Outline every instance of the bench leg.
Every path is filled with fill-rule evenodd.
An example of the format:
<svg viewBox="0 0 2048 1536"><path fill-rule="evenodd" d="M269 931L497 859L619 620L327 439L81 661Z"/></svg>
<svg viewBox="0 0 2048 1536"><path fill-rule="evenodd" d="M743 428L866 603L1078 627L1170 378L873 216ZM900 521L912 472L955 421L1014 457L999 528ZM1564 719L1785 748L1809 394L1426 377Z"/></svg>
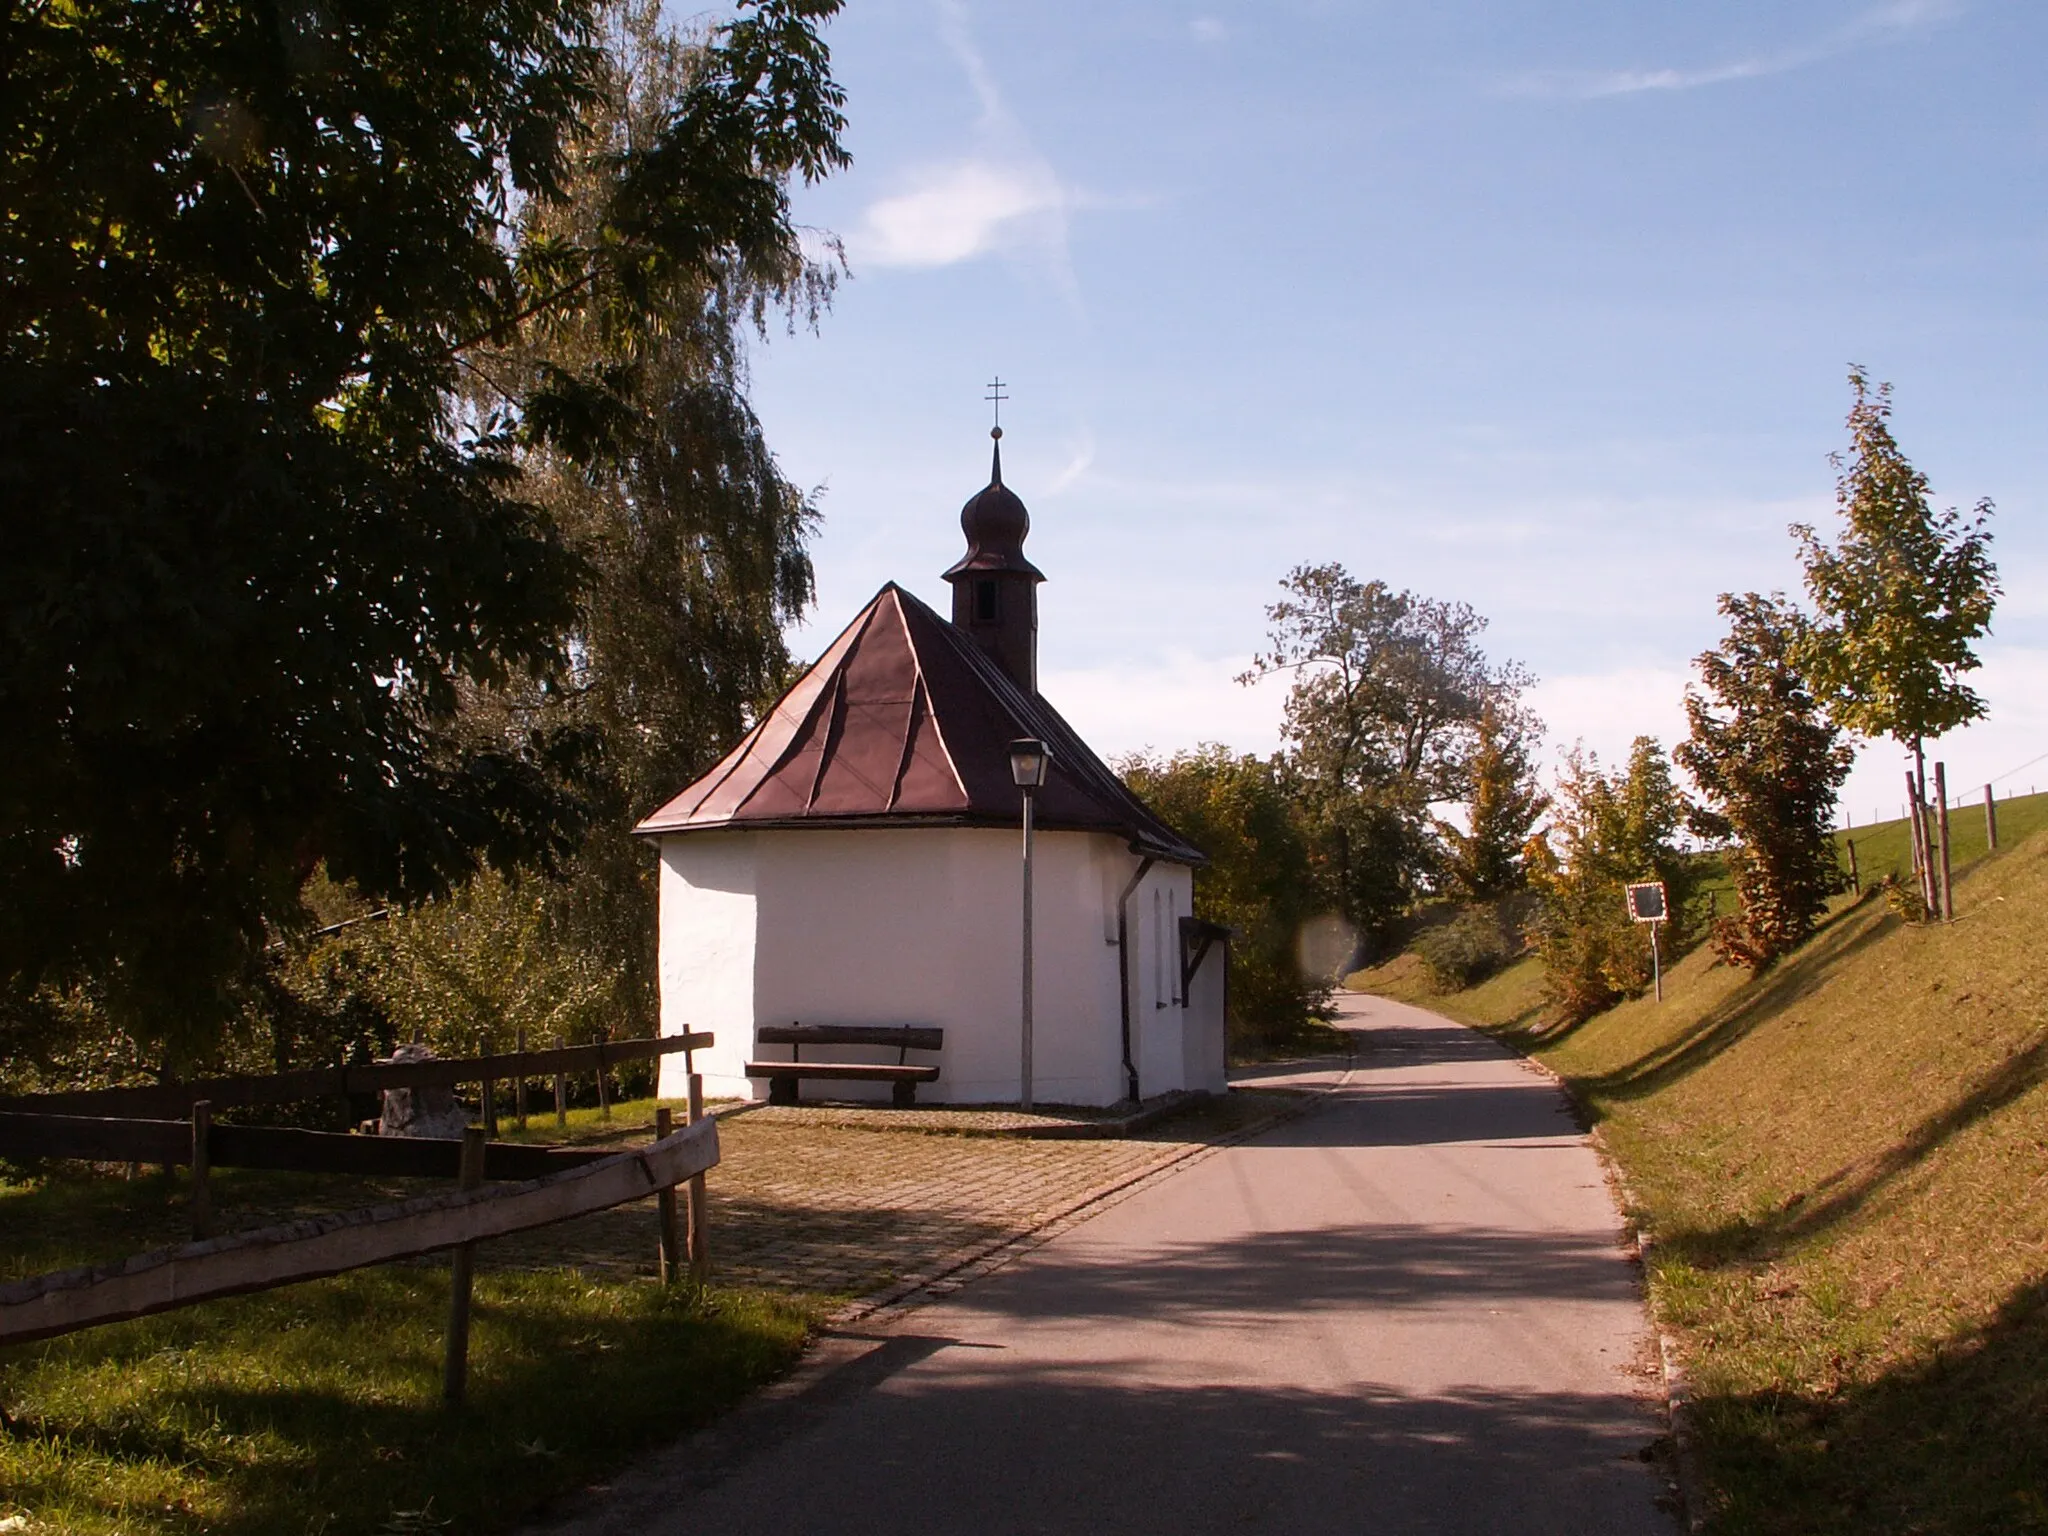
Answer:
<svg viewBox="0 0 2048 1536"><path fill-rule="evenodd" d="M896 1081L892 1086L892 1102L894 1107L902 1108L913 1107L915 1102L915 1093L917 1085L914 1081Z"/></svg>
<svg viewBox="0 0 2048 1536"><path fill-rule="evenodd" d="M798 1081L794 1076L777 1076L770 1078L768 1101L769 1105L786 1105L793 1106L798 1103Z"/></svg>

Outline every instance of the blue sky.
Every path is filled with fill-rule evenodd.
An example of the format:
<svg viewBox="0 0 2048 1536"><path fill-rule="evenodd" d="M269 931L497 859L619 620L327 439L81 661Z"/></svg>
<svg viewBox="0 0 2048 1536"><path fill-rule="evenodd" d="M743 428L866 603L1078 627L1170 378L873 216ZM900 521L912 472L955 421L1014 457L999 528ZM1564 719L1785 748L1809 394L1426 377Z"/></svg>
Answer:
<svg viewBox="0 0 2048 1536"><path fill-rule="evenodd" d="M1253 751L1276 744L1281 689L1237 687L1283 573L1299 562L1341 560L1355 575L1471 603L1491 620L1489 651L1527 663L1555 742L1581 739L1612 761L1638 730L1676 738L1689 659L1718 638L1717 592L1797 587L1788 521L1829 522L1851 361L1897 384L1896 432L1944 505L1992 496L2005 596L1979 679L1994 718L1941 744L1955 783L1978 784L2048 750L2048 454L2040 427L2048 397L2048 95L2038 88L2048 8L1983 0L1422 4L852 0L829 34L848 100L853 171L798 196L799 218L844 239L852 273L817 335L775 336L754 358L754 398L787 473L821 492L820 608L793 643L813 655L881 582L894 579L936 602L960 545L956 511L987 476L988 379L1007 380L1005 478L1033 510L1044 690L1105 753L1219 740ZM1857 821L1897 810L1899 753L1883 743L1865 753L1846 800ZM2048 787L2048 761L2000 784Z"/></svg>

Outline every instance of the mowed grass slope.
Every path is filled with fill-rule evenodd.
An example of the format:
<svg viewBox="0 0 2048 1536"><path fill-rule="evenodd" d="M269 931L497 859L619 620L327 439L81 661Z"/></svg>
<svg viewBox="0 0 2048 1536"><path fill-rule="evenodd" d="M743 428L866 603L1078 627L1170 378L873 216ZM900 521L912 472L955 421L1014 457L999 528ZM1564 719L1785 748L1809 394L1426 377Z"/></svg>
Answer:
<svg viewBox="0 0 2048 1536"><path fill-rule="evenodd" d="M2003 852L1968 862L1958 875L1956 923L1907 926L1874 897L1844 903L1806 948L1760 978L1733 971L1697 950L1667 976L1667 1002L1632 1001L1562 1036L1545 1033L1534 1011L1536 978L1531 962L1438 1005L1517 1039L1571 1082L1630 1181L1640 1216L1657 1236L1649 1271L1654 1303L1688 1357L1716 1530L1736 1532L2048 1532L2048 940L2048 843L2001 803Z"/></svg>

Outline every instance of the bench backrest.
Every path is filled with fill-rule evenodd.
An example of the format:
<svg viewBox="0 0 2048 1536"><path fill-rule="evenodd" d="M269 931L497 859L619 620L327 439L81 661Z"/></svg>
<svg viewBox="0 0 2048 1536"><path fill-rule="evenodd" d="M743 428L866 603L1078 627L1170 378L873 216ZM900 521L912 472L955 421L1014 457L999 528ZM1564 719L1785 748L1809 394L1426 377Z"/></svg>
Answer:
<svg viewBox="0 0 2048 1536"><path fill-rule="evenodd" d="M762 1026L756 1030L756 1041L766 1044L815 1045L869 1045L935 1051L942 1050L944 1033L941 1027L913 1026L876 1026L792 1025L788 1026Z"/></svg>

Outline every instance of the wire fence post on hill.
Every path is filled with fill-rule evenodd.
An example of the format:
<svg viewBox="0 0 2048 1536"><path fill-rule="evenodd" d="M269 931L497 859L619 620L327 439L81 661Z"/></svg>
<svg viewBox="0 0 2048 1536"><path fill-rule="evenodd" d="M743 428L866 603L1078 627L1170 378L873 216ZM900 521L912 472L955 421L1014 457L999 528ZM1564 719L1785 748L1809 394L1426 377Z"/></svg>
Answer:
<svg viewBox="0 0 2048 1536"><path fill-rule="evenodd" d="M1860 871L1854 838L1849 838L1844 840L1848 858L1852 893L1860 895L1861 891Z"/></svg>
<svg viewBox="0 0 2048 1536"><path fill-rule="evenodd" d="M1904 775L1908 795L1906 818L1908 822L1913 872L1919 885L1923 907L1931 913L1936 908L1936 900L1929 874L1930 868L1926 845L1927 829L1921 811L1921 803L1914 775L1909 768Z"/></svg>
<svg viewBox="0 0 2048 1536"><path fill-rule="evenodd" d="M1952 922L1954 915L1951 864L1951 846L1948 797L1946 787L1945 764L1939 761L1935 764L1936 806L1936 823L1940 847L1939 856L1939 883L1941 903L1941 918Z"/></svg>
<svg viewBox="0 0 2048 1536"><path fill-rule="evenodd" d="M443 1399L450 1408L461 1406L466 1391L466 1374L475 1242L464 1242L455 1247L452 1267L450 1305L444 1360ZM468 1192L482 1186L487 1138L481 1126L469 1126L463 1132L458 1188Z"/></svg>
<svg viewBox="0 0 2048 1536"><path fill-rule="evenodd" d="M1984 786L1984 805L1988 851L1997 851L1998 845L1996 802L1992 785L1988 783Z"/></svg>

